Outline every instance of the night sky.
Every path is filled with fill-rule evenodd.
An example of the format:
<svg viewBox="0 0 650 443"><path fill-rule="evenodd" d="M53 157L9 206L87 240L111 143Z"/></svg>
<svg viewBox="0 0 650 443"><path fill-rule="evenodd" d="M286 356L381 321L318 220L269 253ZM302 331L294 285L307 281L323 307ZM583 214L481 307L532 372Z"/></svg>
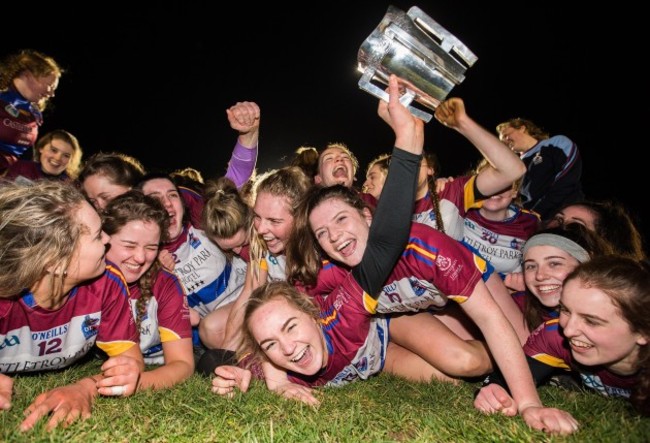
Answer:
<svg viewBox="0 0 650 443"><path fill-rule="evenodd" d="M588 197L619 199L638 217L647 238L650 226L639 198L631 195L647 168L640 158L648 122L630 108L645 105L641 69L635 66L641 46L636 25L643 16L618 4L615 10L600 11L585 6L580 12L566 10L569 2L473 2L457 0L432 2L304 3L300 10L277 2L263 2L258 8L249 2L235 2L222 10L219 2L172 2L175 6L132 9L137 2L93 2L75 11L76 20L59 2L50 6L3 6L2 55L21 48L34 48L52 56L66 69L40 132L63 128L78 136L86 156L98 151L123 151L139 158L147 168L170 170L192 165L209 178L223 175L237 135L227 123L225 109L239 101L256 101L262 112L258 171L283 166L300 144L321 147L329 142L345 142L361 160L358 182L362 184L366 163L380 153L389 152L394 141L391 131L376 115L376 99L358 88L357 53L362 42L380 22L390 3L405 11L415 4L461 40L479 57L477 63L466 72L466 80L449 94L464 98L469 115L492 132L499 122L515 116L531 119L552 134L564 134L579 144L584 164L583 182ZM426 148L439 154L443 175L459 175L478 161L478 153L463 137L433 121L426 125ZM172 156L162 154L162 150L177 152Z"/></svg>

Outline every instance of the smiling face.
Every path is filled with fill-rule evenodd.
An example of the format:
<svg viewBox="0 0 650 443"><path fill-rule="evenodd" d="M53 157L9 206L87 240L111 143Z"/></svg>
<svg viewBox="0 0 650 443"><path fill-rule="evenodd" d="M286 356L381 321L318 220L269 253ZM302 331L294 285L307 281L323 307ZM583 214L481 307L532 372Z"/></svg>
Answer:
<svg viewBox="0 0 650 443"><path fill-rule="evenodd" d="M268 192L261 192L257 196L254 206L254 226L257 232L263 239L269 251L275 255L283 253L290 236L294 221L294 217L291 213L290 204L288 198L274 195Z"/></svg>
<svg viewBox="0 0 650 443"><path fill-rule="evenodd" d="M74 154L75 150L72 145L60 139L54 138L51 142L42 147L39 152L40 154L40 162L43 172L50 175L59 175L65 171Z"/></svg>
<svg viewBox="0 0 650 443"><path fill-rule="evenodd" d="M526 251L524 258L523 267L525 284L529 291L539 300L541 304L547 307L554 308L558 306L564 281L568 274L576 268L579 263L573 256L561 249L553 246L540 245L531 247Z"/></svg>
<svg viewBox="0 0 650 443"><path fill-rule="evenodd" d="M139 280L142 276L152 265L157 257L161 233L159 225L152 221L133 220L129 222L125 225L117 232L111 236L110 247L106 255L107 259L117 264L122 271L126 279L127 283L131 284Z"/></svg>
<svg viewBox="0 0 650 443"><path fill-rule="evenodd" d="M314 178L315 183L324 186L332 186L336 184L341 184L349 188L353 186L354 182L354 176L356 172L353 161L348 152L338 147L329 147L320 155L318 166L318 173Z"/></svg>
<svg viewBox="0 0 650 443"><path fill-rule="evenodd" d="M511 189L507 190L483 200L483 202L480 210L483 215L489 218L489 214L503 211L507 209L517 195L517 191Z"/></svg>
<svg viewBox="0 0 650 443"><path fill-rule="evenodd" d="M321 203L312 210L309 216L309 224L314 235L324 252L332 259L352 267L360 263L367 245L369 229L372 219L370 212L367 208L361 212L338 198L329 198Z"/></svg>
<svg viewBox="0 0 650 443"><path fill-rule="evenodd" d="M587 287L578 279L574 279L566 283L562 293L559 323L569 343L572 354L576 361L587 366L603 365L614 372L624 375L628 375L635 372L638 359L639 347L647 345L647 339L640 334L632 331L628 322L622 317L619 309L612 303L612 299L603 291L595 287Z"/></svg>
<svg viewBox="0 0 650 443"><path fill-rule="evenodd" d="M88 203L83 201L77 213L76 217L79 223L84 226L77 246L67 270L67 281L74 285L78 284L101 275L105 269L105 259L106 245L111 238L102 230L101 220L95 209Z"/></svg>
<svg viewBox="0 0 650 443"><path fill-rule="evenodd" d="M305 375L314 375L327 364L328 356L322 330L316 320L289 303L285 298L275 297L258 308L249 318L247 324L253 338L267 358L278 367Z"/></svg>

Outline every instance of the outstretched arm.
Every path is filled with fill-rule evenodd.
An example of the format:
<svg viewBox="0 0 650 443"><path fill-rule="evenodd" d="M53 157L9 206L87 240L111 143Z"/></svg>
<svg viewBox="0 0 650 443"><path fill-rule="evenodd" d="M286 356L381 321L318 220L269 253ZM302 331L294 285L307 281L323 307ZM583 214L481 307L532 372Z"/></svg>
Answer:
<svg viewBox="0 0 650 443"><path fill-rule="evenodd" d="M444 125L456 130L472 143L489 163L490 167L484 169L477 175L476 184L478 191L485 196L490 196L503 191L512 185L512 183L524 175L526 171L526 167L516 154L512 151L495 136L477 123L467 115L463 100L459 98L450 98L439 105L434 114L437 120Z"/></svg>
<svg viewBox="0 0 650 443"><path fill-rule="evenodd" d="M539 397L521 345L511 325L494 300L483 282L479 281L471 296L461 307L482 331L494 359L505 378L515 400L517 409L528 425L535 429L543 430L555 434L569 434L578 430L578 422L567 412L553 408L547 408L543 406ZM505 398L502 409L507 414L511 413L514 406Z"/></svg>

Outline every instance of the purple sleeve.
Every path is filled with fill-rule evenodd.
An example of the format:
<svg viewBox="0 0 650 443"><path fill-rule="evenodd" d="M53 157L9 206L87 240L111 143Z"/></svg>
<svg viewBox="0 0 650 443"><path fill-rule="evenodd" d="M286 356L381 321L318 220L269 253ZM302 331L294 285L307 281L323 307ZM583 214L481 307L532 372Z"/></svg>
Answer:
<svg viewBox="0 0 650 443"><path fill-rule="evenodd" d="M225 176L233 181L239 189L251 176L255 167L258 149L258 147L250 148L246 148L237 141L231 156Z"/></svg>

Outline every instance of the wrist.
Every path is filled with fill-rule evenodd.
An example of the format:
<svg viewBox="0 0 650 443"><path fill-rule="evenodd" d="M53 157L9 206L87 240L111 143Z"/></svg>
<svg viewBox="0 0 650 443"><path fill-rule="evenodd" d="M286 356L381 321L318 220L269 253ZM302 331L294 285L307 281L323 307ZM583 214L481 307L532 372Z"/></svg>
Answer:
<svg viewBox="0 0 650 443"><path fill-rule="evenodd" d="M543 405L539 403L527 403L523 404L518 404L518 413L523 416L524 412L532 407L541 408L543 407Z"/></svg>
<svg viewBox="0 0 650 443"><path fill-rule="evenodd" d="M94 376L87 377L75 382L79 385L85 389L92 392L95 395L98 391L97 383L103 378L99 374Z"/></svg>

